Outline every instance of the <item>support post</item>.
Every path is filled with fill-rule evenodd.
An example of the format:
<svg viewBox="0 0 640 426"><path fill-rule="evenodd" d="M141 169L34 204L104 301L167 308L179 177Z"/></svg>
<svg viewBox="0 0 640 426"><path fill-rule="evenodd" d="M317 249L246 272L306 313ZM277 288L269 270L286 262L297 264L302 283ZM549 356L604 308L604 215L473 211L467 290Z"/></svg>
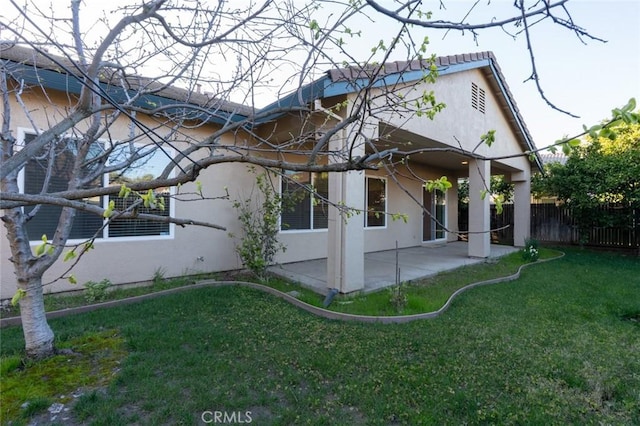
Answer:
<svg viewBox="0 0 640 426"><path fill-rule="evenodd" d="M364 220L362 215L352 215L348 217L347 213L332 207L329 212L328 232L327 275L327 284L329 288L336 288L342 293L349 293L364 289ZM329 199L332 204L360 209L364 208L365 196L365 171L351 171L340 173L329 173ZM376 137L378 130L377 120L369 120L361 131L352 138L347 138L350 128L344 131L330 141L329 146L331 151L344 154L341 158L337 157L333 161L340 161L348 151L355 157L364 155L363 136L370 137Z"/></svg>
<svg viewBox="0 0 640 426"><path fill-rule="evenodd" d="M476 159L469 162L469 221L468 254L470 257L485 258L490 256L490 197L489 193L490 185L490 169L491 161ZM484 192L485 196L481 197Z"/></svg>
<svg viewBox="0 0 640 426"><path fill-rule="evenodd" d="M512 174L512 181L514 185L514 246L519 247L524 247L526 239L530 237L531 203L530 169L525 171Z"/></svg>

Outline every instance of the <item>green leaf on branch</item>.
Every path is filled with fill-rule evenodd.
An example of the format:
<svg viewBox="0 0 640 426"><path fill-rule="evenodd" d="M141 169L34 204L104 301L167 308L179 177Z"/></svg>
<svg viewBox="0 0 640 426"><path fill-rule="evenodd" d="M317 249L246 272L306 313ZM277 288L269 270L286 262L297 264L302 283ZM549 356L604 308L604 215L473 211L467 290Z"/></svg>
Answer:
<svg viewBox="0 0 640 426"><path fill-rule="evenodd" d="M409 216L408 215L408 214L399 213L395 213L391 215L392 220L394 221L399 220L401 219L404 223L408 223Z"/></svg>
<svg viewBox="0 0 640 426"><path fill-rule="evenodd" d="M630 99L626 105L622 108L622 111L627 112L631 112L635 110L636 106L636 102L635 98L630 98Z"/></svg>
<svg viewBox="0 0 640 426"><path fill-rule="evenodd" d="M612 125L611 127L607 127L601 130L599 134L599 138L604 138L612 140L615 140L617 136L617 133L611 129Z"/></svg>
<svg viewBox="0 0 640 426"><path fill-rule="evenodd" d="M118 197L127 199L131 192L131 189L124 184L122 184L120 190L119 195L120 196Z"/></svg>
<svg viewBox="0 0 640 426"><path fill-rule="evenodd" d="M66 262L76 257L75 249L71 249L73 250L69 250L65 255L63 261Z"/></svg>
<svg viewBox="0 0 640 426"><path fill-rule="evenodd" d="M113 200L111 200L108 205L107 209L103 212L103 216L104 218L108 218L112 216L113 215L113 211L115 208L115 201Z"/></svg>
<svg viewBox="0 0 640 426"><path fill-rule="evenodd" d="M490 130L485 134L481 135L481 141L490 147L495 141L495 135L496 131L494 130Z"/></svg>
<svg viewBox="0 0 640 426"><path fill-rule="evenodd" d="M427 191L432 192L435 190L438 190L442 192L445 192L452 187L452 183L448 179L446 176L443 176L438 179L432 180L427 180L424 186Z"/></svg>
<svg viewBox="0 0 640 426"><path fill-rule="evenodd" d="M593 126L587 130L586 127L587 126L583 126L588 133L590 137L594 140L598 138L598 133L599 135L600 130L602 130L602 126L600 125L595 125Z"/></svg>
<svg viewBox="0 0 640 426"><path fill-rule="evenodd" d="M149 189L146 194L140 196L143 201L143 203L144 207L149 208L155 209L157 205L157 200L153 191L154 190Z"/></svg>
<svg viewBox="0 0 640 426"><path fill-rule="evenodd" d="M37 258L45 254L46 249L48 244L48 239L45 233L41 236L42 244L38 245L35 250L35 254Z"/></svg>
<svg viewBox="0 0 640 426"><path fill-rule="evenodd" d="M94 248L94 245L92 240L90 241L88 241L84 244L82 249L82 253L85 253Z"/></svg>
<svg viewBox="0 0 640 426"><path fill-rule="evenodd" d="M12 306L16 306L22 298L26 296L27 292L23 289L18 289L14 295L11 300L11 304Z"/></svg>
<svg viewBox="0 0 640 426"><path fill-rule="evenodd" d="M68 277L68 280L70 284L75 284L73 285L77 284L77 280L75 276L73 274Z"/></svg>
<svg viewBox="0 0 640 426"><path fill-rule="evenodd" d="M502 194L500 194L494 197L494 201L496 208L496 212L497 214L501 214L503 211L504 195Z"/></svg>

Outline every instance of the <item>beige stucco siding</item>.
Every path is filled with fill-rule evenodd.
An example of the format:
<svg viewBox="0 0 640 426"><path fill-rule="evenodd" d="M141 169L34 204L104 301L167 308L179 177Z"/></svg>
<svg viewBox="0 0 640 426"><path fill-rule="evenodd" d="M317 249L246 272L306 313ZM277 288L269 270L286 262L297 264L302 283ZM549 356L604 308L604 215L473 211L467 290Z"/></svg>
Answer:
<svg viewBox="0 0 640 426"><path fill-rule="evenodd" d="M394 249L397 240L399 248L421 245L423 241L423 211L422 206L423 190L422 182L408 177L409 173L400 168L396 176L398 184L391 177L387 177L387 208L389 214L406 214L408 218L407 222L401 219L394 220L388 216L386 227L378 229L374 228L365 228L365 242L366 252L371 252ZM412 172L418 175L423 179L437 179L446 174L452 180L453 172L419 164L411 164ZM457 203L457 197L446 194L446 204ZM385 173L372 171L371 176L380 176L385 177ZM457 228L457 224L447 224L449 229Z"/></svg>
<svg viewBox="0 0 640 426"><path fill-rule="evenodd" d="M479 154L492 157L521 153L523 148L518 144L516 136L486 78L480 70L475 69L470 71L442 75L438 77L435 83L423 83L416 85L408 85L401 91L404 99L408 100L418 97L425 91L434 91L436 100L445 104L445 108L436 115L433 121L424 116L400 116L390 113L381 113L382 120L395 126L446 145L459 148L461 143L465 149L473 149L481 139L481 136L491 130L496 130L496 142L490 147L483 144L476 150ZM485 91L485 112L474 109L471 104L471 88L472 82ZM513 162L513 160L500 160L506 163Z"/></svg>
<svg viewBox="0 0 640 426"><path fill-rule="evenodd" d="M170 236L96 239L94 249L85 255L72 271L81 285L72 285L66 280L60 280L44 288L46 292L52 292L79 289L84 282L108 279L115 284L150 281L156 271L160 271L167 277L203 272L237 269L240 265L228 232L238 233L237 215L228 199L175 201L173 208L174 216L213 223L228 228L228 231L192 226L185 227L173 226ZM201 182L205 198L215 198L224 196L226 187L231 198L250 187L254 178L242 164L222 164L203 171L197 179ZM44 128L49 120L60 119L59 108L66 104L66 97L48 93L53 102L38 105L38 97L24 95L25 103L32 108L31 116ZM0 298L9 298L14 294L16 287L15 277L10 258L9 242L4 231L0 242ZM12 129L15 135L32 130L32 125L15 102L12 106ZM52 281L63 274L70 264L59 261L45 273L44 282ZM121 118L110 130L112 139L125 138L128 133L128 119ZM183 130L196 138L204 138L215 129L211 125ZM196 193L196 184L184 184L179 191L183 194ZM137 117L146 124L153 125L154 121L147 117ZM40 236L29 236L34 242L31 247L39 243ZM225 137L222 143L233 143L232 139ZM185 146L178 143L176 149Z"/></svg>
<svg viewBox="0 0 640 426"><path fill-rule="evenodd" d="M190 218L223 226L226 231L193 226L181 227L173 226L170 236L96 240L95 247L72 270L79 283L108 279L115 284L150 281L157 270L170 277L196 273L237 269L242 266L235 251L235 242L228 234L242 235L232 201L249 198L256 176L242 163L214 165L198 176L206 199L194 201L174 201L174 217ZM378 118L385 128L402 131L398 141L391 137L382 142L390 145L407 140L413 143L410 149L432 146L451 146L472 150L488 130L496 130L496 141L492 147L480 146L478 152L488 158L522 153L523 149L505 111L485 74L479 70L473 70L441 75L434 84L407 85L402 91L405 99L421 95L424 90L433 90L438 101L446 103L446 108L432 120L412 114L409 110L403 116L383 111L390 98L385 96L373 97L378 104L369 137L386 136L377 133ZM407 215L408 221L387 219L385 227L360 229L354 234L366 252L394 249L397 241L399 247L417 246L423 243L422 180L447 176L451 182L468 174L456 156L455 163L440 163L423 155L420 160L411 160L411 173L399 166L398 185L383 169L351 172L386 178L387 213ZM277 255L276 261L282 263L327 257L330 240L328 230L279 232L279 240L287 247L286 251ZM322 111L315 111L310 118L286 117L266 124L255 132L273 143L287 144L291 137L323 130L336 124ZM60 108L67 108L74 103L65 95L48 92L49 101L40 93L34 92L23 97L31 112L31 116L43 127L62 119L67 114ZM8 241L4 231L0 243L0 298L11 298L16 288ZM499 170L513 172L509 177L518 182L528 182L531 168L525 157L494 161ZM455 189L446 196L448 228L457 231L457 196ZM11 130L31 129L32 125L13 99ZM357 190L365 190L359 174L339 193L352 200L359 200ZM471 106L471 86L472 82L485 92L484 114ZM181 130L199 140L214 132L217 127L206 125ZM127 118L122 118L110 131L114 139L127 137L129 131ZM55 279L65 271L68 265L60 261L45 274L45 282ZM48 287L45 291L61 291L82 288L61 280ZM237 141L232 134L223 136L222 144L251 143L250 137L240 134ZM196 193L196 184L184 184L180 190L181 194ZM348 219L355 226L364 227L363 213ZM158 123L151 118L138 116L140 120L156 128ZM363 135L345 132L351 142ZM352 208L363 209L364 202L354 201ZM290 161L302 161L301 157L286 155ZM274 186L279 189L280 179L274 175ZM350 250L346 244L343 249L347 254L362 250ZM178 150L186 145L182 142L176 142ZM218 198L229 192L229 199ZM455 234L449 234L449 239L455 239ZM31 236L37 242L41 236Z"/></svg>

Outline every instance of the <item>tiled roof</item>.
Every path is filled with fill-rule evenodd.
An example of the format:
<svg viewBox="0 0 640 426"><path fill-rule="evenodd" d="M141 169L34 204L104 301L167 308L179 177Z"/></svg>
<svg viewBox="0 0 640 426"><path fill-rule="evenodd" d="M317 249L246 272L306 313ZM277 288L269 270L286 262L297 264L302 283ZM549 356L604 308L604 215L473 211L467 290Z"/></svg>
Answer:
<svg viewBox="0 0 640 426"><path fill-rule="evenodd" d="M149 90L159 89L155 94L175 101L184 102L203 107L220 109L225 111L248 115L252 113L253 109L244 105L215 98L214 95L195 92L174 86L166 86L152 79L134 75L130 75L125 79L129 90L136 90L142 88ZM38 67L38 69L51 71L64 75L82 75L75 62L68 58L46 53L41 53L31 48L20 46L13 43L0 42L0 59L11 61L15 63ZM116 74L112 69L104 68L101 73L103 83L112 83L116 86L121 86L120 81L114 82L113 78Z"/></svg>
<svg viewBox="0 0 640 426"><path fill-rule="evenodd" d="M516 132L521 134L527 149L535 149L534 143L493 53L489 51L436 57L434 63L441 73L451 66L479 63L477 67L485 69L485 75L496 84L496 94L502 99L503 109L512 119ZM149 78L137 76L130 76L126 78L130 89L162 87L155 95L174 101L187 102L191 104L232 114L248 116L254 112L252 107L216 98L208 94L197 93L173 86L165 87ZM17 64L23 64L33 66L59 74L61 79L66 75L79 73L73 61L67 58L38 52L31 48L0 42L0 59L7 60ZM348 67L327 71L327 78L333 82L346 82L361 78L382 77L388 75L421 70L431 66L431 61L415 61L399 61L376 65L369 65L362 67ZM108 73L109 69L105 69L103 83L110 83L113 73ZM537 155L537 165L541 167L540 157ZM280 105L280 99L271 105ZM270 105L262 110L269 110Z"/></svg>
<svg viewBox="0 0 640 426"><path fill-rule="evenodd" d="M375 65L356 66L334 69L328 72L329 76L333 82L344 81L349 81L361 78L369 78L373 76L380 77L387 75L411 71L417 71L423 69L428 69L431 65L431 61L425 60L415 60L411 61L398 61ZM485 52L471 53L436 57L434 63L439 69L448 66L485 60L492 60L495 64L496 60L492 52L486 50Z"/></svg>

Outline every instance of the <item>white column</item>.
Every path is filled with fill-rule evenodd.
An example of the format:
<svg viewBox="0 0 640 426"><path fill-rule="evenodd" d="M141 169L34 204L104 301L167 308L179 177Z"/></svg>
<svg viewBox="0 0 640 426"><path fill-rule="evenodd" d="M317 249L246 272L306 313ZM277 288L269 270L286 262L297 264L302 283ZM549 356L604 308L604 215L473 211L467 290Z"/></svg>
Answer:
<svg viewBox="0 0 640 426"><path fill-rule="evenodd" d="M348 293L364 289L364 219L362 214L353 214L349 218L345 212L332 207L329 212L328 235L327 272L327 284L329 288L336 288L342 293ZM351 171L340 173L329 173L329 199L332 204L341 205L358 209L363 209L365 200L365 171ZM329 145L330 151L346 153L350 148L354 157L364 155L364 145L360 136L355 137L346 137L350 133L346 131L331 140ZM369 122L365 128L369 138L377 135L377 122ZM338 155L331 161L341 161ZM353 147L349 146L353 142Z"/></svg>
<svg viewBox="0 0 640 426"><path fill-rule="evenodd" d="M511 180L514 185L514 246L521 247L525 246L525 239L530 238L530 224L531 210L530 203L531 199L530 182L530 169L524 171L512 174Z"/></svg>
<svg viewBox="0 0 640 426"><path fill-rule="evenodd" d="M469 163L469 219L468 256L473 257L484 258L490 256L490 196L488 192L490 188L490 166L491 164L489 160L471 160ZM483 192L487 196L482 197Z"/></svg>

